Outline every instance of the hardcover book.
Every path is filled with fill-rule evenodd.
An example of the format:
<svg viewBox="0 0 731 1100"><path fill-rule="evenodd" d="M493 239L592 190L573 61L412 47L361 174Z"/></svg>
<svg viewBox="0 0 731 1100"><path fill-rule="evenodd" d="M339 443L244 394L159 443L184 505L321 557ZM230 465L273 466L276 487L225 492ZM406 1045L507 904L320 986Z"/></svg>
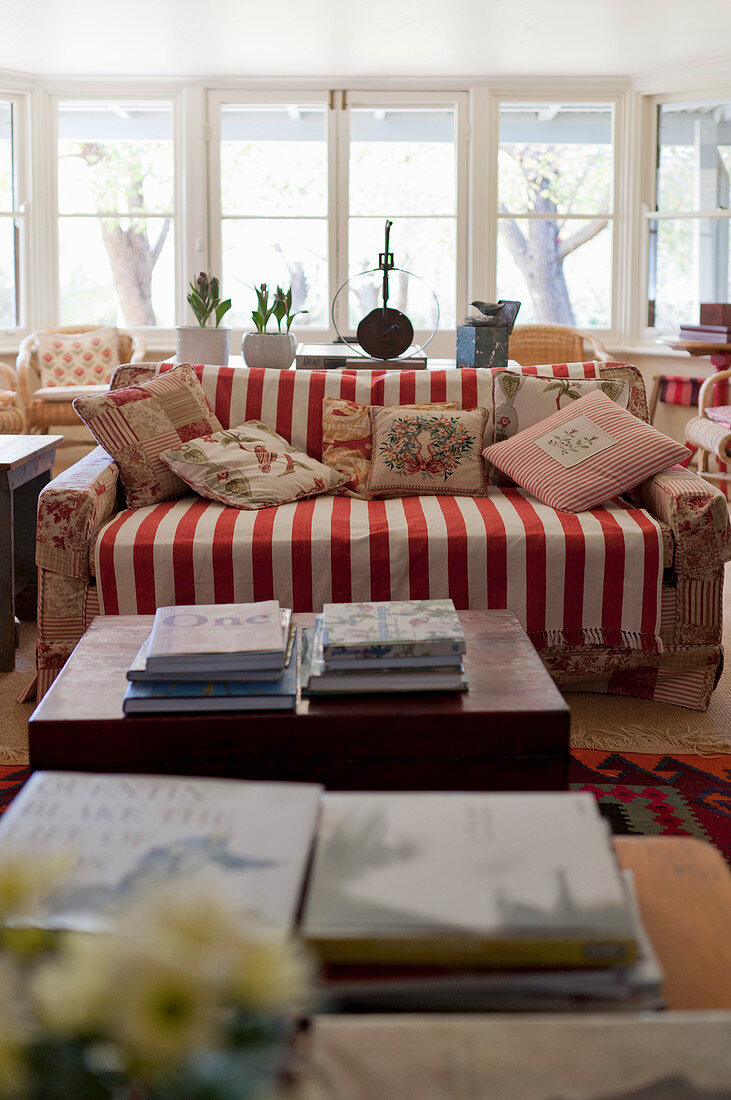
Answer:
<svg viewBox="0 0 731 1100"><path fill-rule="evenodd" d="M318 815L320 785L168 776L116 775L40 771L33 774L0 820L0 844L6 849L64 851L78 858L49 909L28 913L23 923L42 927L97 931L111 927L115 910L136 892L182 881L201 892L225 891L238 900L240 912L286 931L293 926Z"/></svg>
<svg viewBox="0 0 731 1100"><path fill-rule="evenodd" d="M143 683L169 681L169 674L148 669L147 660L150 636L148 635L125 674L129 681ZM251 668L238 670L238 679L245 682L252 681L277 681L281 675L281 668ZM280 618L283 636L287 638L287 653L291 652L297 628L292 620L291 609L280 608ZM207 682L211 680L211 670L188 669L185 674L187 682ZM285 662L289 659L285 655Z"/></svg>
<svg viewBox="0 0 731 1100"><path fill-rule="evenodd" d="M348 963L453 964L505 967L597 967L634 963L638 948L630 911L605 824L591 793L418 793L325 794L303 921L303 937L323 961Z"/></svg>
<svg viewBox="0 0 731 1100"><path fill-rule="evenodd" d="M304 694L322 694L430 691L462 691L468 689L468 681L460 663L457 667L438 668L424 668L417 665L407 668L391 666L387 658L369 663L378 667L352 670L330 669L322 658L322 617L318 617L314 630L305 627L302 632L301 689Z"/></svg>
<svg viewBox="0 0 731 1100"><path fill-rule="evenodd" d="M290 654L289 661L281 675L276 680L252 681L154 681L129 683L123 701L124 714L151 714L155 713L278 710L290 710L295 707L297 692L297 664L295 654Z"/></svg>
<svg viewBox="0 0 731 1100"><path fill-rule="evenodd" d="M338 659L462 655L465 651L465 638L452 599L436 599L361 603L325 604L323 610L323 656L325 660Z"/></svg>
<svg viewBox="0 0 731 1100"><path fill-rule="evenodd" d="M253 603L158 607L150 635L147 653L147 670L177 674L193 670L223 673L247 669L283 669L286 636L282 629L279 603L275 600Z"/></svg>

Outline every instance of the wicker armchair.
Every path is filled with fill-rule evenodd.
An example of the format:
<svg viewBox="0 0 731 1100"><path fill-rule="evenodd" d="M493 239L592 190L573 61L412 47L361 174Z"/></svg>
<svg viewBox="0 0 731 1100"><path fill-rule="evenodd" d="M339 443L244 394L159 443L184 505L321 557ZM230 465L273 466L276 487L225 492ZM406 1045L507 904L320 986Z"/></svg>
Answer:
<svg viewBox="0 0 731 1100"><path fill-rule="evenodd" d="M18 378L16 372L10 365L0 362L0 434L25 434L27 430L25 413L18 387Z"/></svg>
<svg viewBox="0 0 731 1100"><path fill-rule="evenodd" d="M610 361L611 357L601 343L592 334L566 325L548 324L515 326L509 338L509 357L524 366L570 362L581 362L589 360Z"/></svg>
<svg viewBox="0 0 731 1100"><path fill-rule="evenodd" d="M728 400L728 389L731 382L731 369L717 371L706 379L700 387L698 403L698 414L687 422L685 430L687 442L698 449L697 464L697 472L703 478L711 480L731 481L731 405L714 405L715 399ZM724 385L718 396L714 391L717 384ZM710 468L711 459L715 464L715 469Z"/></svg>
<svg viewBox="0 0 731 1100"><path fill-rule="evenodd" d="M108 386L61 386L42 388L36 341L39 332L35 332L25 338L20 345L17 361L17 373L20 392L25 411L28 431L46 434L51 426L79 426L81 422L72 405L73 399L81 393L104 392ZM145 353L145 342L138 337L120 330L118 334L118 351L120 364L142 361ZM39 331L45 333L73 334L89 332L98 329L98 325L60 326ZM67 398L63 390L72 390Z"/></svg>

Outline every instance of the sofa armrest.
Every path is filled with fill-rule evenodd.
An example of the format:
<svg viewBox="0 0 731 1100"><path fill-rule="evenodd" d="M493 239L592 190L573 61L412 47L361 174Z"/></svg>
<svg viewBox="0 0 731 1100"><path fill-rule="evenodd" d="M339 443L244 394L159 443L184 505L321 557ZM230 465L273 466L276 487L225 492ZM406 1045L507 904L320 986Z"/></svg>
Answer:
<svg viewBox="0 0 731 1100"><path fill-rule="evenodd" d="M724 562L731 559L731 529L727 499L719 490L689 470L676 466L655 475L639 485L630 494L633 499L670 528L674 539L674 570L689 577L704 578L718 571Z"/></svg>
<svg viewBox="0 0 731 1100"><path fill-rule="evenodd" d="M118 509L117 493L119 473L118 466L103 448L98 447L50 482L39 495L36 543L36 562L39 567L60 574L85 580L90 579L89 549L96 532Z"/></svg>

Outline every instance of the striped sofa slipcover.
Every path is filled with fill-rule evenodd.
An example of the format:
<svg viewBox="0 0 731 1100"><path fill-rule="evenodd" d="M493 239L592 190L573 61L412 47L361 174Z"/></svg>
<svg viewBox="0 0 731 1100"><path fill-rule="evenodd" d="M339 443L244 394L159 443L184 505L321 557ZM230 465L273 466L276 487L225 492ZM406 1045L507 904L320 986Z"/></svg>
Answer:
<svg viewBox="0 0 731 1100"><path fill-rule="evenodd" d="M647 480L629 496L577 515L554 511L513 485L491 484L487 497L422 496L370 501L343 496L323 496L256 511L238 510L192 495L137 509L125 508L116 465L100 447L48 484L39 501L36 554L39 571L38 651L39 699L45 692L96 614L150 614L160 605L276 599L297 611L318 610L327 601L451 597L458 608L513 608L561 688L627 694L706 709L721 662L721 607L723 563L731 554L728 512L722 493L679 466ZM380 405L457 399L462 407L493 407L491 370L312 372L202 366L195 368L215 412L225 427L259 418L315 458L322 454L322 398L327 395ZM629 410L647 420L645 388L638 370L629 364L592 362L517 369L546 376L626 378L630 384ZM172 368L167 364L137 364L118 367L111 384L114 389Z"/></svg>

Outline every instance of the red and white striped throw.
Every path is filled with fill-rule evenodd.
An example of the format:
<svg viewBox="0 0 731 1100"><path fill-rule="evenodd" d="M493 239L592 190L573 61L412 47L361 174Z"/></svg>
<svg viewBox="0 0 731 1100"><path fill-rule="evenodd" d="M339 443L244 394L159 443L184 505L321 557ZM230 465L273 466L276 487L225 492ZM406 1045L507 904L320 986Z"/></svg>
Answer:
<svg viewBox="0 0 731 1100"><path fill-rule="evenodd" d="M98 581L102 613L113 614L151 614L159 605L251 601L274 598L297 611L319 610L323 603L399 599L452 598L458 608L513 608L536 646L606 645L660 651L661 589L663 566L662 526L645 511L616 502L576 515L558 512L517 489L490 487L488 497L412 497L374 501L326 496L256 511L242 511L190 496L147 508L122 511L103 527L95 542L93 567Z"/></svg>

